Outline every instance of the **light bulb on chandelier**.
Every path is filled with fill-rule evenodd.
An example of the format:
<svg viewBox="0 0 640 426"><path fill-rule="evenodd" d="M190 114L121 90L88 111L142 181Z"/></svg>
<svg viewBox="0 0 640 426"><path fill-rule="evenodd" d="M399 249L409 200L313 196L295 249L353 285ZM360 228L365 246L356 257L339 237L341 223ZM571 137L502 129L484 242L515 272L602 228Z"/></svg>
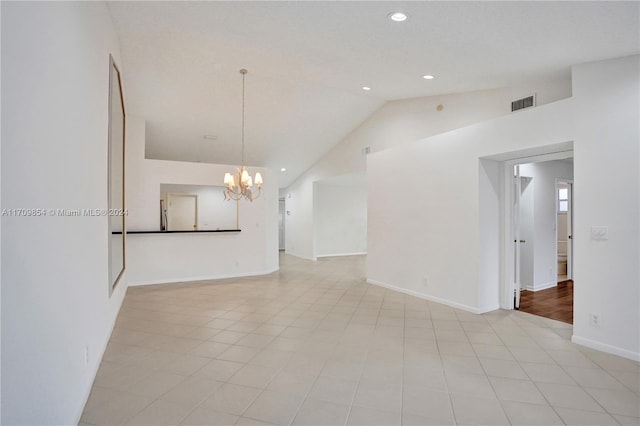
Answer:
<svg viewBox="0 0 640 426"><path fill-rule="evenodd" d="M261 195L261 189L263 182L261 174L257 171L253 179L247 169L244 162L245 130L245 77L248 71L242 68L239 73L242 74L242 132L241 136L242 146L242 164L241 168L237 169L237 173L234 174L226 172L224 178L224 183L226 187L225 196L225 200L237 200L245 198L252 201ZM255 184L257 191L251 189Z"/></svg>

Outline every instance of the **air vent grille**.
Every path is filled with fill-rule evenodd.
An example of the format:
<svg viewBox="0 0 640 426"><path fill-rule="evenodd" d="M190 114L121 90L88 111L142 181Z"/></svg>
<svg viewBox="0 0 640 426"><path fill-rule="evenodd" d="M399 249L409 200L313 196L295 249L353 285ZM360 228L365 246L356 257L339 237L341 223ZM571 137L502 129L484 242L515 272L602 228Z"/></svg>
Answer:
<svg viewBox="0 0 640 426"><path fill-rule="evenodd" d="M523 109L536 106L535 105L535 95L532 95L527 97L512 101L511 106L511 110L512 112Z"/></svg>

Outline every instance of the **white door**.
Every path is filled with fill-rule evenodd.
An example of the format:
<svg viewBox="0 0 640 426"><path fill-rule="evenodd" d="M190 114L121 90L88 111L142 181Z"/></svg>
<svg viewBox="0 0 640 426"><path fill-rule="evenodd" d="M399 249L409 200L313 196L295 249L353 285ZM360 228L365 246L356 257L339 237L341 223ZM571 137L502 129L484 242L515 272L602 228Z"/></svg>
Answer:
<svg viewBox="0 0 640 426"><path fill-rule="evenodd" d="M520 243L519 241L520 257L520 285L521 289L531 288L534 284L534 253L533 249L534 233L534 187L535 183L533 178L520 175L520 191L518 224Z"/></svg>
<svg viewBox="0 0 640 426"><path fill-rule="evenodd" d="M572 222L572 181L557 180L557 195L558 251L558 264L559 269L558 274L559 280L572 279L572 253L573 249ZM566 273L563 263L566 262Z"/></svg>
<svg viewBox="0 0 640 426"><path fill-rule="evenodd" d="M279 250L285 250L285 200L279 200Z"/></svg>
<svg viewBox="0 0 640 426"><path fill-rule="evenodd" d="M168 222L168 231L192 231L197 230L197 195L185 194L168 194L167 218Z"/></svg>
<svg viewBox="0 0 640 426"><path fill-rule="evenodd" d="M514 274L513 278L514 286L514 308L519 310L521 285L521 246L520 223L520 214L521 194L522 186L520 174L520 169L519 165L515 165L514 168L513 202L512 217L512 234L514 237Z"/></svg>
<svg viewBox="0 0 640 426"><path fill-rule="evenodd" d="M566 217L567 225L567 279L573 279L572 274L572 254L573 250L572 211L572 204L573 182L567 182L568 194L567 213Z"/></svg>

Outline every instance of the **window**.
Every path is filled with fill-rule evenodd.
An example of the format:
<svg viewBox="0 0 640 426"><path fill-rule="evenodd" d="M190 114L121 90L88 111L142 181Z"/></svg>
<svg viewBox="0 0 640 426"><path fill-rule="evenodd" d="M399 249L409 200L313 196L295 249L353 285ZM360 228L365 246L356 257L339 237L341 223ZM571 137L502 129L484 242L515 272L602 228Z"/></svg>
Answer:
<svg viewBox="0 0 640 426"><path fill-rule="evenodd" d="M568 206L569 202L568 195L568 189L567 187L561 188L563 187L559 188L558 189L558 213L567 213L568 211Z"/></svg>

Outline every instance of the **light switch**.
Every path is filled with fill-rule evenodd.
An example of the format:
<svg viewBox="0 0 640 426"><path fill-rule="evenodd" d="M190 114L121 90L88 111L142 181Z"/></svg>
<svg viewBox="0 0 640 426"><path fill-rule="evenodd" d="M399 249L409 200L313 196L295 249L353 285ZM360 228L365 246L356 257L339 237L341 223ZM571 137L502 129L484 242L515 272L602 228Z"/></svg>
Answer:
<svg viewBox="0 0 640 426"><path fill-rule="evenodd" d="M591 239L594 240L608 240L608 227L604 226L592 226L591 229Z"/></svg>

